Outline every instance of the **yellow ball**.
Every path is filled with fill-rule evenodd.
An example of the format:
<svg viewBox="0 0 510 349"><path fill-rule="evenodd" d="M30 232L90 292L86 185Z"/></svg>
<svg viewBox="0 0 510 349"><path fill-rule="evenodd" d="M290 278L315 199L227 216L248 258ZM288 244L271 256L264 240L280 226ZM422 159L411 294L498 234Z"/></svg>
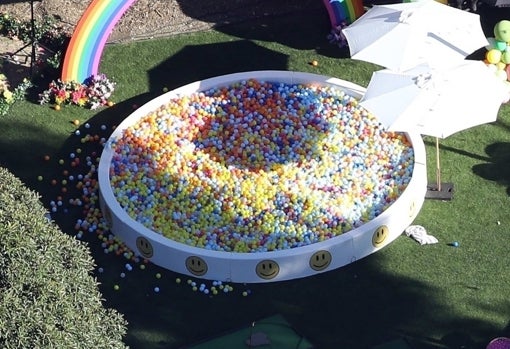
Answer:
<svg viewBox="0 0 510 349"><path fill-rule="evenodd" d="M496 49L492 49L488 51L487 50L486 57L487 61L492 64L496 64L500 62L501 61L502 53L502 52Z"/></svg>

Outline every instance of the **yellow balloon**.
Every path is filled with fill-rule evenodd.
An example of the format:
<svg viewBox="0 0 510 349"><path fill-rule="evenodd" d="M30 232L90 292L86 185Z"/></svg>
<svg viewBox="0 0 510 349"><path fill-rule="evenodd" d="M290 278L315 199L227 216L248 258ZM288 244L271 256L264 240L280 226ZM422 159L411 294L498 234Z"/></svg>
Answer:
<svg viewBox="0 0 510 349"><path fill-rule="evenodd" d="M486 57L487 61L492 64L496 64L500 62L502 54L502 52L496 49L492 49L488 51L487 50Z"/></svg>
<svg viewBox="0 0 510 349"><path fill-rule="evenodd" d="M501 62L496 63L497 70L504 70L506 68L506 64L505 63L500 61Z"/></svg>
<svg viewBox="0 0 510 349"><path fill-rule="evenodd" d="M506 81L508 78L507 74L505 70L499 70L496 72L496 76L502 80L502 81Z"/></svg>

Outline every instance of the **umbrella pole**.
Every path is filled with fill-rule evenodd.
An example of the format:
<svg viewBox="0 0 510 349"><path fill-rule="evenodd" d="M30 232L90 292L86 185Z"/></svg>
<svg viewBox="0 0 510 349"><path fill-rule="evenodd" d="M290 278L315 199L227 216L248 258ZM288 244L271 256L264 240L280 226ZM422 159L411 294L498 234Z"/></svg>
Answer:
<svg viewBox="0 0 510 349"><path fill-rule="evenodd" d="M441 183L441 171L439 150L439 140L436 136L436 185L428 186L425 198L429 199L452 200L453 196L453 183Z"/></svg>
<svg viewBox="0 0 510 349"><path fill-rule="evenodd" d="M436 138L436 174L437 190L440 191L441 191L441 171L440 164L439 145L439 141L437 136Z"/></svg>

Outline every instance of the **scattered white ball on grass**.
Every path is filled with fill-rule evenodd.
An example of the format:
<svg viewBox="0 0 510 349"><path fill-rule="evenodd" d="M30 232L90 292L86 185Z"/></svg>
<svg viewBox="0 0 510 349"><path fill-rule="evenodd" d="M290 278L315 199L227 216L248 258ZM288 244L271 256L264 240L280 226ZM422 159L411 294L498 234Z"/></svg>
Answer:
<svg viewBox="0 0 510 349"><path fill-rule="evenodd" d="M498 219L497 224L497 225L501 225L501 223Z"/></svg>

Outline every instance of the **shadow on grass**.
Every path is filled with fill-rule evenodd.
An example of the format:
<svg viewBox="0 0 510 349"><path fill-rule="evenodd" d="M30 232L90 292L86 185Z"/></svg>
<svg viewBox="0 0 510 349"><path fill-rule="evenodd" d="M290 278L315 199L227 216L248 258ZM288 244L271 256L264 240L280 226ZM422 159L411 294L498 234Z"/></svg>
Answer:
<svg viewBox="0 0 510 349"><path fill-rule="evenodd" d="M483 178L497 183L502 185L507 186L507 194L510 195L510 142L496 142L486 147L485 151L489 158L486 163L474 165L472 169L475 174Z"/></svg>
<svg viewBox="0 0 510 349"><path fill-rule="evenodd" d="M265 48L247 40L237 40L237 41L217 43L204 45L193 45L187 46L152 69L148 72L151 92L157 95L165 87L171 90L189 83L217 76L245 71L262 70L286 70L288 66L288 56Z"/></svg>

